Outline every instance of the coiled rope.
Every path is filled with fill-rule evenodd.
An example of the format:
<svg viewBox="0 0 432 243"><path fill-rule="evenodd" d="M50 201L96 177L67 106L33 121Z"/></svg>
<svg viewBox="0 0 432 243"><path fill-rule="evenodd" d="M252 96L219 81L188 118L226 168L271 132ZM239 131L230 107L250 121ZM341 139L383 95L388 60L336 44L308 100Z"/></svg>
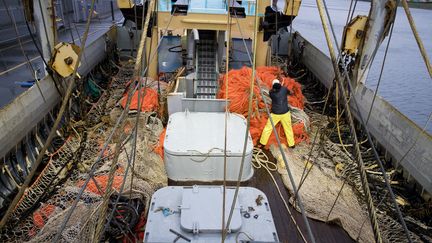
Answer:
<svg viewBox="0 0 432 243"><path fill-rule="evenodd" d="M283 196L279 186L276 181L272 173L278 170L278 168L277 164L269 160L268 156L264 153L262 149L258 148L254 148L253 150L252 165L255 169L260 169L262 168L266 170L268 174L271 178L273 183L276 188L281 199L296 228L297 232L299 233L305 243L307 241L296 221L293 216L288 204Z"/></svg>
<svg viewBox="0 0 432 243"><path fill-rule="evenodd" d="M375 208L370 191L368 181L363 162L359 149L357 138L353 124L353 119L351 113L348 109L349 106L346 95L341 83L341 76L337 64L336 58L327 23L327 19L325 17L323 4L321 0L316 0L317 5L323 29L325 34L326 40L331 57L333 67L336 75L335 79L339 84L344 101L347 106L347 117L350 122L351 131L353 136L355 146L354 147L355 157L358 163L360 171L362 185L366 199L366 202L376 242L382 242L381 232L379 227Z"/></svg>

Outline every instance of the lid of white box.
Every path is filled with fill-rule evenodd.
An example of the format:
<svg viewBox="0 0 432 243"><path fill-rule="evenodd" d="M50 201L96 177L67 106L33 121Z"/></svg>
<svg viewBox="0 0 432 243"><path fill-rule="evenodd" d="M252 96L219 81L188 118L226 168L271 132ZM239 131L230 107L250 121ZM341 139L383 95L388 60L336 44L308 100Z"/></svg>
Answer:
<svg viewBox="0 0 432 243"><path fill-rule="evenodd" d="M201 232L221 232L223 191L223 187L192 186L192 187L183 189L180 221L182 230L196 233ZM240 208L238 203L237 199L229 228L232 233L240 230L242 223ZM234 195L234 189L228 189L226 192L226 198L225 219L227 222L232 202Z"/></svg>
<svg viewBox="0 0 432 243"><path fill-rule="evenodd" d="M164 149L167 153L175 155L220 156L224 156L225 117L225 113L217 112L178 112L171 115L168 122L164 144ZM233 113L229 113L227 121L227 156L242 156L245 132L246 132L246 120L243 116ZM248 133L248 139L246 151L246 155L252 153L253 145L249 130Z"/></svg>

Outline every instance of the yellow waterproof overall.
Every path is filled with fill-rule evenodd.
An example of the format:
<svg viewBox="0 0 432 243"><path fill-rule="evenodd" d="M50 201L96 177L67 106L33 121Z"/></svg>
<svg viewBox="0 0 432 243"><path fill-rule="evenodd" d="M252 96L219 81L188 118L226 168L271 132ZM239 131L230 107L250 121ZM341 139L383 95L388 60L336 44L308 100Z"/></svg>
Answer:
<svg viewBox="0 0 432 243"><path fill-rule="evenodd" d="M294 140L294 136L291 124L291 115L289 111L287 113L283 114L274 114L272 113L270 114L275 126L280 122L281 122L286 136L287 138L288 146L294 146L295 144ZM264 145L266 145L270 136L272 132L273 131L271 122L269 117L264 128L260 139L260 143Z"/></svg>

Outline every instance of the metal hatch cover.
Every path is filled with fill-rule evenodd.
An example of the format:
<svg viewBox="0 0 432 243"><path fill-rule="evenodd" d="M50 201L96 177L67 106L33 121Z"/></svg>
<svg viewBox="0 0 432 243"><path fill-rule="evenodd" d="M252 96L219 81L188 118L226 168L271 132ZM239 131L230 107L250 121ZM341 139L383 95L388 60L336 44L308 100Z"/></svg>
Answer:
<svg viewBox="0 0 432 243"><path fill-rule="evenodd" d="M158 190L153 194L148 212L147 222L144 235L144 242L149 243L166 243L170 242L185 243L221 243L221 220L222 214L220 208L216 213L217 207L222 208L222 190L221 186L202 185L198 187L184 186L172 186L164 187ZM274 243L279 241L267 196L261 191L252 187L239 187L238 202L232 223L231 232L228 232L225 243L233 243L250 241L253 242L261 242ZM194 228L200 232L192 232L190 225L183 220L188 220L197 222L202 219L208 220L214 216L218 222L211 225L199 222L199 227ZM227 211L229 210L235 189L234 187L227 187ZM190 207L181 207L188 202L197 206L198 212L194 212L194 206ZM204 228L211 229L210 225L218 230L214 232L204 232ZM239 208L240 205L241 223L238 222ZM198 190L198 193L194 194L193 189ZM210 194L218 194L218 197L214 197ZM252 240L243 234L245 233L252 238ZM237 233L232 231L237 229ZM208 210L216 210L212 212ZM237 227L241 224L241 228Z"/></svg>
<svg viewBox="0 0 432 243"><path fill-rule="evenodd" d="M196 233L207 232L221 232L222 218L223 187L219 187L197 186L197 185L190 188L184 189L182 194L181 217L180 215L181 228L185 231ZM238 201L237 199L229 228L229 232L236 232L242 227L241 210ZM230 210L234 195L234 190L227 190L225 200L226 204L225 213L225 220L227 221L229 216Z"/></svg>

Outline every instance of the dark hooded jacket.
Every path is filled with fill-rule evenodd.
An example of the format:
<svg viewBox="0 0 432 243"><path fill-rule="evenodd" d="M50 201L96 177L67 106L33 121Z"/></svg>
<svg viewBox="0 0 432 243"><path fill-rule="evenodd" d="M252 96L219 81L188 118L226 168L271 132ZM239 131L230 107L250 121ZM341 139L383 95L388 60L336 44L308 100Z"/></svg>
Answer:
<svg viewBox="0 0 432 243"><path fill-rule="evenodd" d="M290 93L288 89L286 87L282 86L279 88L274 89L276 88L271 89L269 93L270 97L272 100L272 105L271 112L274 114L284 114L288 112L289 110L288 101L287 97Z"/></svg>

